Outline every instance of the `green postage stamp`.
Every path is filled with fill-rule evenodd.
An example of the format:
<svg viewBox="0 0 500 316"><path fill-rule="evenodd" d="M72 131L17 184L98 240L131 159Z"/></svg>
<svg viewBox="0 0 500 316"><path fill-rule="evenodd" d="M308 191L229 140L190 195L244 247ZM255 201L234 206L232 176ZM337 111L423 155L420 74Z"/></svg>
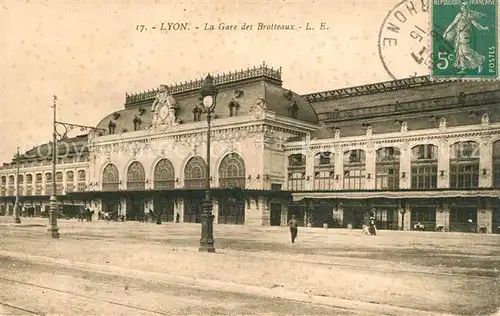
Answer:
<svg viewBox="0 0 500 316"><path fill-rule="evenodd" d="M498 79L498 0L430 0L432 4L431 32L432 44L432 68L431 73L433 78L482 79Z"/></svg>

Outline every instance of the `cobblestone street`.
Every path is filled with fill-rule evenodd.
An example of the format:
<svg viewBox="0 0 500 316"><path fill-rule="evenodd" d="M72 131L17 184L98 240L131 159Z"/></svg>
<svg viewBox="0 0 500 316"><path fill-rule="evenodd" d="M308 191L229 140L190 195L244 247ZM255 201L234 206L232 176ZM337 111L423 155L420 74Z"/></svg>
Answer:
<svg viewBox="0 0 500 316"><path fill-rule="evenodd" d="M59 220L61 238L53 241L45 231L47 219L23 219L21 226L14 226L8 216L0 220L0 280L2 291L3 315L24 315L22 309L38 314L74 315L78 311L91 315L162 315L250 314L259 315L305 314L310 315L372 315L377 314L406 315L454 314L485 315L493 313L499 308L500 235L380 231L376 237L364 236L357 230L300 228L297 244L289 244L288 229L279 227L251 228L243 226L215 225L216 254L209 254L197 252L200 230L199 224L158 224L130 222L82 222Z"/></svg>

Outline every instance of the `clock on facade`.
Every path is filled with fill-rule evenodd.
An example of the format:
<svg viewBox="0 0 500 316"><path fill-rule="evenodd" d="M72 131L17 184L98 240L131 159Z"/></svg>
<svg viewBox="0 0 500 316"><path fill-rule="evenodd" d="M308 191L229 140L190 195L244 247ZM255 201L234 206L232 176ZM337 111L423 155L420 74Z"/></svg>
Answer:
<svg viewBox="0 0 500 316"><path fill-rule="evenodd" d="M168 115L168 107L166 106L162 106L159 111L159 115L161 119L166 119Z"/></svg>

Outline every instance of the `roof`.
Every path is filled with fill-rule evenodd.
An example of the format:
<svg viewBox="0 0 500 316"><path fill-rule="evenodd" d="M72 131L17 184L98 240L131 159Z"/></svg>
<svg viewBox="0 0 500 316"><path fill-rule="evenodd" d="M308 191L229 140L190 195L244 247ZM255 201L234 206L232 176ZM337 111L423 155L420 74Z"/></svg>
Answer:
<svg viewBox="0 0 500 316"><path fill-rule="evenodd" d="M259 98L264 99L267 105L268 110L273 111L278 115L292 118L292 107L297 106L297 114L296 119L310 123L318 123L318 118L314 109L306 99L296 93L282 87L280 81L263 76L221 84L218 88L217 104L215 108L215 119L219 118L230 117L229 105L236 103L236 115L247 115ZM99 123L97 127L108 131L110 122L114 123L116 133L134 131L134 120L140 123L137 129L142 130L149 128L153 119L152 105L155 98L144 97L133 106L129 104L126 108L107 115ZM182 124L194 122L194 116L193 111L200 103L198 90L171 93L178 105L176 113L177 120Z"/></svg>
<svg viewBox="0 0 500 316"><path fill-rule="evenodd" d="M88 145L88 139L87 134L85 134L63 140L58 142L58 156L71 157L76 156L83 153L84 154L88 152L87 143ZM25 152L20 155L21 160L26 160L30 161L35 160L48 160L52 159L52 142L48 143L44 143Z"/></svg>

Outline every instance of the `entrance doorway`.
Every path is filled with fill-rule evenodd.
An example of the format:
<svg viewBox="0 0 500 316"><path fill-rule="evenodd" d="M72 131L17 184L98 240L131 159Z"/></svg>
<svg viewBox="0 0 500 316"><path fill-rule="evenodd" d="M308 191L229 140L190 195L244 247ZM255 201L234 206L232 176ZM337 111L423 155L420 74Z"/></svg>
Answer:
<svg viewBox="0 0 500 316"><path fill-rule="evenodd" d="M281 204L279 203L271 203L270 210L270 225L273 226L281 226Z"/></svg>
<svg viewBox="0 0 500 316"><path fill-rule="evenodd" d="M157 197L159 198L154 198L153 205L153 210L155 214L159 212L163 215L161 215L161 220L164 222L172 222L175 220L174 211L174 203L172 199L165 198L161 197Z"/></svg>
<svg viewBox="0 0 500 316"><path fill-rule="evenodd" d="M410 228L411 230L415 229L415 225L418 223L422 224L424 228L423 229L427 231L436 231L436 206L411 206L411 219Z"/></svg>
<svg viewBox="0 0 500 316"><path fill-rule="evenodd" d="M143 198L128 198L126 202L126 209L127 207L126 216L126 220L133 221L137 221L142 217L144 213L144 209L145 201Z"/></svg>
<svg viewBox="0 0 500 316"><path fill-rule="evenodd" d="M477 226L477 206L467 205L459 205L451 207L450 212L450 221L449 230L453 232L476 232Z"/></svg>
<svg viewBox="0 0 500 316"><path fill-rule="evenodd" d="M236 224L243 225L245 220L245 204L243 199L235 198L227 198L219 200L218 219L218 224Z"/></svg>
<svg viewBox="0 0 500 316"><path fill-rule="evenodd" d="M184 217L183 215L184 222L189 223L201 223L201 217L203 206L204 197L193 197L188 199L184 199Z"/></svg>

